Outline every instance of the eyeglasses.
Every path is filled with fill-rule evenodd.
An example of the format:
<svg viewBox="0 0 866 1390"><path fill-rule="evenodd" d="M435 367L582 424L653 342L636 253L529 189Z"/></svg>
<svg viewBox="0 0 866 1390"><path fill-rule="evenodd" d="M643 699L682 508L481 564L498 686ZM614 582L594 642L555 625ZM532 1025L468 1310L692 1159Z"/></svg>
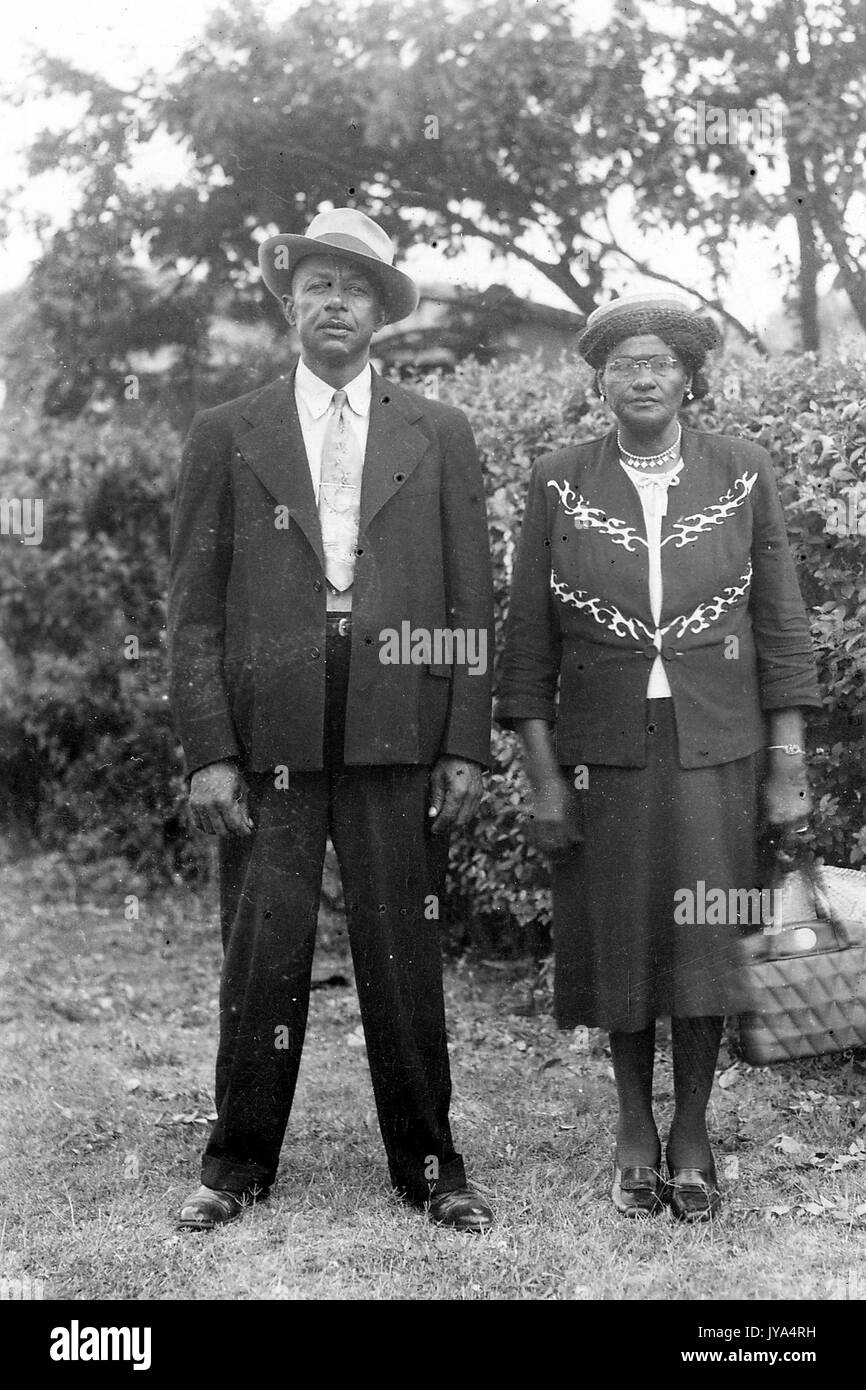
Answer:
<svg viewBox="0 0 866 1390"><path fill-rule="evenodd" d="M640 368L647 368L655 377L662 377L672 374L682 366L678 358L668 355L656 355L651 357L637 359L629 357L618 357L610 359L606 364L605 369L612 377L627 379L633 378Z"/></svg>

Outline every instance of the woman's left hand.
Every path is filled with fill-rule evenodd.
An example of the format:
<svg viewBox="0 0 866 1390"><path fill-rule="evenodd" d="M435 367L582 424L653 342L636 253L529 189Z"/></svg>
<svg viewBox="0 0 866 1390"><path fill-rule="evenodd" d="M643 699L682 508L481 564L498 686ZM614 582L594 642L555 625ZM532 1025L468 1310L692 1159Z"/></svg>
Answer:
<svg viewBox="0 0 866 1390"><path fill-rule="evenodd" d="M764 784L763 791L766 820L771 825L784 825L805 824L814 807L805 764L788 759L791 765L772 764Z"/></svg>

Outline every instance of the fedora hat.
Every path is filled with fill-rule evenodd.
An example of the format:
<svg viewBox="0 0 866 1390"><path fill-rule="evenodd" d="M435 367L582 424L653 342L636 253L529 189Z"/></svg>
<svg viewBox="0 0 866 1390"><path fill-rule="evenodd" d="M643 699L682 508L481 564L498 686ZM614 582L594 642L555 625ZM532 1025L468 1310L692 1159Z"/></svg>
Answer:
<svg viewBox="0 0 866 1390"><path fill-rule="evenodd" d="M338 208L317 214L304 235L280 234L270 237L259 246L258 255L259 265L266 287L279 299L291 292L292 277L296 268L305 257L315 254L334 254L353 261L373 279L381 291L387 322L396 322L412 313L419 302L419 292L413 280L393 265L395 250L391 239L379 225L360 211L350 208Z"/></svg>

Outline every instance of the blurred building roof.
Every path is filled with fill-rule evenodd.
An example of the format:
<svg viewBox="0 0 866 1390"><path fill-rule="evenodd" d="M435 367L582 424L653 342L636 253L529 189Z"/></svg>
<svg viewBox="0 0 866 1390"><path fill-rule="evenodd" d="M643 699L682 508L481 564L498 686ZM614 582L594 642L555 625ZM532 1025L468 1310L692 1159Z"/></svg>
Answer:
<svg viewBox="0 0 866 1390"><path fill-rule="evenodd" d="M421 298L416 312L408 318L381 330L373 342L373 355L382 366L409 372L453 367L462 357L473 356L482 361L514 358L525 353L541 352L542 357L558 358L563 349L573 349L586 318L579 312L561 309L520 298L505 285L493 285L481 291L462 288L448 283L429 282L420 284Z"/></svg>

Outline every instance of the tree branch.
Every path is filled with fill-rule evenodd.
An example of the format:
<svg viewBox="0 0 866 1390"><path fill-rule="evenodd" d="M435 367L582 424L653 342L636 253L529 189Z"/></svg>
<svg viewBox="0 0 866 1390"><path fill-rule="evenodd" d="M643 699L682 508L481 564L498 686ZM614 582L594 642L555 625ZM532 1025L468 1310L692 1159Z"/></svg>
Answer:
<svg viewBox="0 0 866 1390"><path fill-rule="evenodd" d="M811 162L814 191L813 214L831 250L839 268L840 278L861 326L866 330L866 281L860 268L850 253L845 232L836 212L829 189L824 179L819 156L813 156Z"/></svg>
<svg viewBox="0 0 866 1390"><path fill-rule="evenodd" d="M710 298L698 290L673 277L656 270L647 262L642 260L620 246L613 238L609 244L599 242L603 252L607 251L621 256L642 273L654 279L677 287L699 299L706 307L717 313L762 355L766 355L766 348L755 331L748 328L717 299Z"/></svg>

